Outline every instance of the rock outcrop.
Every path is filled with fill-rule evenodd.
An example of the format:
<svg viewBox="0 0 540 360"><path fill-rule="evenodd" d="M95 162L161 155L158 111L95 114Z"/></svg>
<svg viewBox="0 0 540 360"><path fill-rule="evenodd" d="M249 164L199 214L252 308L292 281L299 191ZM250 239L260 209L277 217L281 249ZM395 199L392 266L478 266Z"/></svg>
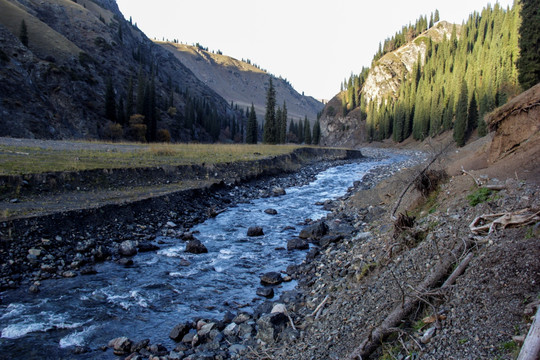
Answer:
<svg viewBox="0 0 540 360"><path fill-rule="evenodd" d="M392 52L388 53L373 64L361 90L362 96L368 104L372 101L380 102L384 97L397 97L400 87L402 77L411 73L415 64L419 58L424 61L429 41L439 42L446 38L450 38L454 25L445 21L441 21L416 38ZM366 141L365 117L358 108L344 115L342 109L342 98L346 92L342 92L336 95L326 106L320 119L321 133L321 144L327 146L354 146ZM460 32L460 26L456 26L458 37Z"/></svg>

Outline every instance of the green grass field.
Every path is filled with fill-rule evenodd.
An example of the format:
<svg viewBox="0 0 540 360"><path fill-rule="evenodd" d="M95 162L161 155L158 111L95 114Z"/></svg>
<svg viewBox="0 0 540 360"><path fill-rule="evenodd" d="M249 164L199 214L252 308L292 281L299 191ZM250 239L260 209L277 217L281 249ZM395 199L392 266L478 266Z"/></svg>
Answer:
<svg viewBox="0 0 540 360"><path fill-rule="evenodd" d="M244 145L212 144L152 144L148 145L134 144L112 144L106 149L99 150L93 149L82 149L85 143L75 142L74 150L57 150L48 148L0 145L0 175L12 175L64 171L77 171L93 169L130 168L149 167L171 165L202 164L212 164L228 162L249 161L289 153L300 146L293 145ZM122 149L121 145L128 145L129 151Z"/></svg>

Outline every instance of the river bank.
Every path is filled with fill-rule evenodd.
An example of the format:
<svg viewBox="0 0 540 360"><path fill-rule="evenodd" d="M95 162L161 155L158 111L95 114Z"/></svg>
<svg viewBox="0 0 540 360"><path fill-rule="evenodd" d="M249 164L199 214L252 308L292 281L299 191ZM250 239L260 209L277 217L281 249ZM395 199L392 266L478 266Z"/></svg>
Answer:
<svg viewBox="0 0 540 360"><path fill-rule="evenodd" d="M92 274L93 270L91 261L99 260L102 253L109 251L107 257L124 260L119 256L122 248L127 239L137 239L138 244L137 251L151 251L156 249L149 248L144 244L155 242L155 236L161 234L169 234L180 237L189 237L188 228L179 222L174 223L170 220L166 223L162 223L161 228L154 226L143 228L145 223L135 224L139 237L134 237L133 233L128 232L114 242L113 248L107 248L98 242L100 233L93 239L76 242L76 257L83 260L82 264L72 262L64 272L50 272L46 266L41 265L40 271L31 273L36 277L30 279L30 291L40 291L40 282L50 277L66 277L70 278L79 274ZM229 206L239 203L244 199L263 197L270 195L275 188L287 188L293 185L301 185L313 180L315 174L328 167L339 165L339 162L313 164L290 176L275 177L243 186L225 187L221 189L214 189L211 196L214 205L219 204ZM37 261L49 261L56 255L50 246L35 250L46 250L45 255L34 252L28 255L36 256ZM204 198L192 202L197 204L202 212L212 208L218 214L221 210L220 206L214 207L203 204ZM106 239L111 239L117 234L108 232ZM332 202L324 203L324 207L332 207ZM55 237L53 241L59 242L63 240ZM80 269L73 269L72 265L80 266ZM59 252L60 265L63 259ZM96 225L97 230L106 231ZM88 264L83 264L86 259L90 260ZM154 213L151 220L155 221ZM360 182L355 185L360 187ZM125 265L130 265L128 260ZM188 200L184 204L189 204ZM40 297L39 292L36 296Z"/></svg>

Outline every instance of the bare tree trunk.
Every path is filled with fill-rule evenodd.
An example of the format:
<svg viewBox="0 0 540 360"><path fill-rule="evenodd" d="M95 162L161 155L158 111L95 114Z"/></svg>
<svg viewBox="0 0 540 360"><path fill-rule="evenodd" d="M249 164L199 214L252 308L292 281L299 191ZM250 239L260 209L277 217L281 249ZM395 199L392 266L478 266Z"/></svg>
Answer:
<svg viewBox="0 0 540 360"><path fill-rule="evenodd" d="M539 306L535 316L535 319L529 331L521 350L517 360L535 360L540 358L540 306Z"/></svg>
<svg viewBox="0 0 540 360"><path fill-rule="evenodd" d="M404 301L394 308L394 309L372 333L350 354L348 358L352 360L367 358L381 344L385 337L393 333L395 328L400 324L401 320L411 313L417 306L420 299L418 296L406 295ZM415 290L419 293L426 293L445 278L452 268L456 259L462 251L467 250L460 246L454 253L446 257L424 280ZM472 257L470 253L462 262L463 266L460 265L452 274L442 287L449 286L465 268Z"/></svg>

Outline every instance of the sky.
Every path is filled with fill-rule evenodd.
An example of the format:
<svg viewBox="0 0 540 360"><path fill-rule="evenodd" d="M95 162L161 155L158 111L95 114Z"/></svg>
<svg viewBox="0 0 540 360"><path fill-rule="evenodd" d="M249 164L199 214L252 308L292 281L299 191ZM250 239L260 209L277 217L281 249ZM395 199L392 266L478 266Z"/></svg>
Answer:
<svg viewBox="0 0 540 360"><path fill-rule="evenodd" d="M131 18L149 38L174 40L187 44L199 43L211 51L221 50L223 54L239 59L248 59L274 75L286 78L298 92L320 99L330 99L339 92L342 81L352 73L358 74L364 66L369 66L380 42L392 36L406 24L413 23L423 14L428 16L438 8L441 19L460 24L474 11L480 12L488 4L486 0L333 0L153 0L117 0L120 9L127 19ZM505 8L512 5L513 0L499 0L499 4Z"/></svg>

